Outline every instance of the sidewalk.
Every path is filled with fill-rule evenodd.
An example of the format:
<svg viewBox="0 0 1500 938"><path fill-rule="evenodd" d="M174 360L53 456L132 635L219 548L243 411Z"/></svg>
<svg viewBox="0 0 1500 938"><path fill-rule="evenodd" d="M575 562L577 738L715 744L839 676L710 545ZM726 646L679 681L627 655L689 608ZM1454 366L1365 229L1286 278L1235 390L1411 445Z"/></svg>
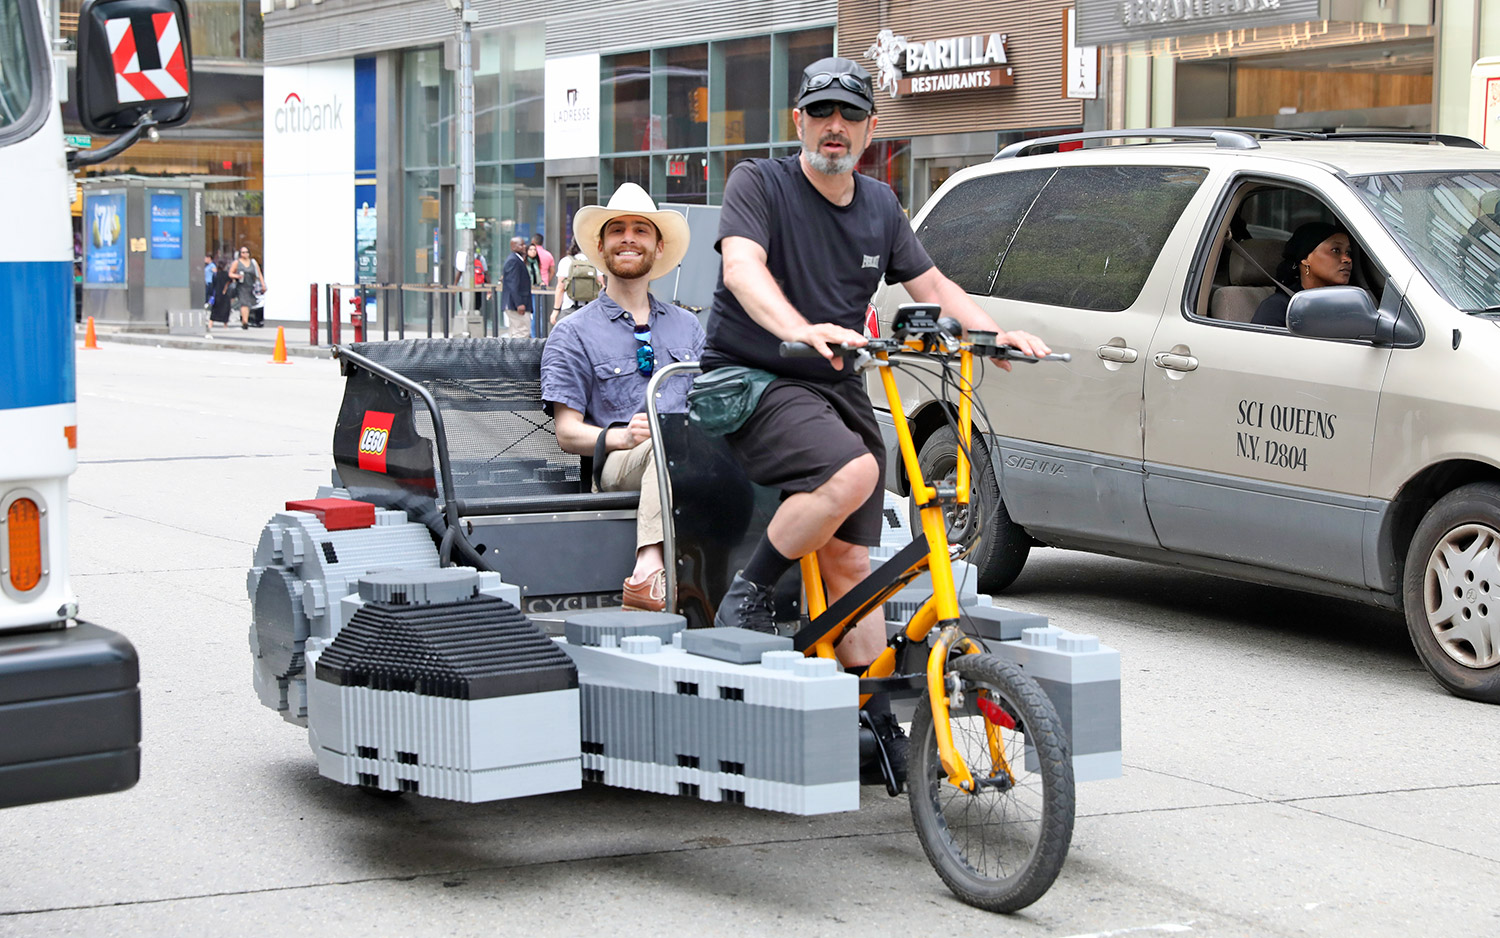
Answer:
<svg viewBox="0 0 1500 938"><path fill-rule="evenodd" d="M286 351L289 358L331 358L331 352L326 343L326 327L320 331L318 346L309 344L309 328L307 320L295 321L277 321L267 320L263 328L242 329L236 324L232 327L216 327L207 335L172 335L165 333L125 332L115 326L96 324L96 338L101 343L109 342L179 349L212 349L245 352L262 355L268 359L272 356L278 326L285 328ZM82 345L87 324L79 323L75 328L78 343ZM345 323L340 341L351 342L353 338L352 330Z"/></svg>

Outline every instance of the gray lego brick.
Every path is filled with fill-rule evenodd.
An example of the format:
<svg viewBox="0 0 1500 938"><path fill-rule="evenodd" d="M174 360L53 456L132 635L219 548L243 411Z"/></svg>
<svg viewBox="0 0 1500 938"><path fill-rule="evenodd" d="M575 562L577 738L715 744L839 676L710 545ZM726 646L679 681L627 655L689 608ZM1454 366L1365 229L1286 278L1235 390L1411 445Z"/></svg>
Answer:
<svg viewBox="0 0 1500 938"><path fill-rule="evenodd" d="M476 594L479 586L479 577L476 570L464 566L432 569L409 569L371 573L359 578L357 586L358 595L367 602L419 605L454 602L470 598Z"/></svg>
<svg viewBox="0 0 1500 938"><path fill-rule="evenodd" d="M424 796L469 803L476 803L577 789L581 788L581 764L578 758L473 771L416 766L383 760L373 760L347 756L327 749L318 749L319 774L351 786L374 782L371 786L386 791L401 791Z"/></svg>
<svg viewBox="0 0 1500 938"><path fill-rule="evenodd" d="M682 633L680 647L687 652L735 664L758 664L764 652L793 650L794 642L790 637L770 635L741 628L713 628L689 630Z"/></svg>
<svg viewBox="0 0 1500 938"><path fill-rule="evenodd" d="M973 605L964 608L966 626L970 623L982 638L999 641L1019 641L1025 628L1046 628L1049 620L1045 616L986 605Z"/></svg>
<svg viewBox="0 0 1500 938"><path fill-rule="evenodd" d="M740 701L679 695L656 695L656 762L798 785L831 783L858 779L858 738L857 711L828 710L802 711L748 705Z"/></svg>
<svg viewBox="0 0 1500 938"><path fill-rule="evenodd" d="M599 773L601 783L611 786L718 802L738 803L749 807L800 815L810 815L857 810L859 806L859 785L857 780L815 785L796 785L760 779L744 778L682 766L609 759L584 755L584 769Z"/></svg>
<svg viewBox="0 0 1500 938"><path fill-rule="evenodd" d="M857 707L858 681L853 675L841 673L834 662L804 657L794 652L765 652L762 665L738 665L690 654L672 646L660 646L653 636L628 637L623 648L580 646L559 642L578 667L580 683L594 682L662 693L675 693L678 681L698 684L700 695L712 698L720 697L720 687L742 692L745 703L802 710Z"/></svg>
<svg viewBox="0 0 1500 938"><path fill-rule="evenodd" d="M1036 681L1052 702L1067 732L1075 755L1114 751L1122 749L1122 740L1119 681L1101 681L1070 685L1045 679Z"/></svg>
<svg viewBox="0 0 1500 938"><path fill-rule="evenodd" d="M581 712L581 745L586 753L635 761L652 761L656 754L656 693L634 690L598 683L581 682L580 692Z"/></svg>
<svg viewBox="0 0 1500 938"><path fill-rule="evenodd" d="M991 643L990 650L1020 666L1036 680L1048 679L1066 683L1084 683L1092 681L1118 681L1120 677L1120 658L1118 652L1101 644L1092 636L1078 636L1053 626L1042 629L1024 629L1021 642Z"/></svg>
<svg viewBox="0 0 1500 938"><path fill-rule="evenodd" d="M628 636L649 635L657 637L665 644L671 643L673 634L686 629L686 618L675 614L615 610L611 611L582 613L570 616L564 623L564 636L570 644L595 647L606 644L607 638L613 638L616 643Z"/></svg>

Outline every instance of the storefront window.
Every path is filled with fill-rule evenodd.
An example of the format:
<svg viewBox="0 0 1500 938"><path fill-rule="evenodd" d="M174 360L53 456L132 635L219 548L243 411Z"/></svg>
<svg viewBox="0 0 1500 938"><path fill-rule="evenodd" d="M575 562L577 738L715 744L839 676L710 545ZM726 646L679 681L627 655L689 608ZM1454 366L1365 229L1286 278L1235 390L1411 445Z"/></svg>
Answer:
<svg viewBox="0 0 1500 938"><path fill-rule="evenodd" d="M910 141L905 139L875 141L862 155L857 167L857 171L873 177L890 186L903 206L907 205L910 158Z"/></svg>
<svg viewBox="0 0 1500 938"><path fill-rule="evenodd" d="M716 59L716 77L721 77L722 109L715 109L711 116L711 143L718 145L737 145L769 141L770 109L770 36L761 36L715 44Z"/></svg>
<svg viewBox="0 0 1500 938"><path fill-rule="evenodd" d="M650 52L641 52L607 57L601 60L601 145L603 152L632 152L652 149L650 94Z"/></svg>
<svg viewBox="0 0 1500 938"><path fill-rule="evenodd" d="M499 122L502 159L541 159L543 155L543 140L545 113L543 101L544 91L545 28L541 22L505 30L502 36L500 84L502 103Z"/></svg>
<svg viewBox="0 0 1500 938"><path fill-rule="evenodd" d="M784 140L797 139L792 113L796 93L800 86L803 71L811 62L834 55L831 30L817 29L787 34L778 37L779 42L785 44L783 82L776 90L772 104L776 114L777 139Z"/></svg>
<svg viewBox="0 0 1500 938"><path fill-rule="evenodd" d="M452 85L449 74L442 66L442 53L438 48L406 52L404 73L406 138L404 152L406 166L410 168L443 166L451 163L451 130L453 111Z"/></svg>
<svg viewBox="0 0 1500 938"><path fill-rule="evenodd" d="M474 67L475 149L475 163L491 163L499 160L501 151L501 109L502 63L501 34L492 32L475 38L472 52Z"/></svg>
<svg viewBox="0 0 1500 938"><path fill-rule="evenodd" d="M708 154L701 152L654 157L661 163L665 188L666 201L691 204L708 204L709 199Z"/></svg>
<svg viewBox="0 0 1500 938"><path fill-rule="evenodd" d="M664 50L658 53L656 67L653 71L653 84L664 93L661 109L665 127L665 147L674 150L705 147L707 143L708 132L709 96L708 48L706 43Z"/></svg>
<svg viewBox="0 0 1500 938"><path fill-rule="evenodd" d="M406 172L405 197L405 224L406 236L402 259L405 283L432 283L435 264L440 263L440 193L437 172L432 170ZM407 306L408 321L416 321L419 303L412 303L409 296ZM425 306L419 314L425 319Z"/></svg>
<svg viewBox="0 0 1500 938"><path fill-rule="evenodd" d="M244 0L195 0L189 6L190 36L192 52L195 57L210 58L239 58L241 54L240 44L245 10Z"/></svg>
<svg viewBox="0 0 1500 938"><path fill-rule="evenodd" d="M599 186L602 193L613 193L621 184L632 182L651 192L650 158L645 156L635 156L600 160Z"/></svg>

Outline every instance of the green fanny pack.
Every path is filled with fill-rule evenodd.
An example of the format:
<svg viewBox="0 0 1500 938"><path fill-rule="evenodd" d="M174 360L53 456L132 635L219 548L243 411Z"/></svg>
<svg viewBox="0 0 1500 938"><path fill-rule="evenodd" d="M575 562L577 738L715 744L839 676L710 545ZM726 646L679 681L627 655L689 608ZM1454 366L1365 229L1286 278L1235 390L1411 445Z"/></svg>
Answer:
<svg viewBox="0 0 1500 938"><path fill-rule="evenodd" d="M688 414L690 422L704 432L713 435L723 435L737 431L749 418L765 390L778 376L764 370L742 366L727 366L699 375L688 394Z"/></svg>

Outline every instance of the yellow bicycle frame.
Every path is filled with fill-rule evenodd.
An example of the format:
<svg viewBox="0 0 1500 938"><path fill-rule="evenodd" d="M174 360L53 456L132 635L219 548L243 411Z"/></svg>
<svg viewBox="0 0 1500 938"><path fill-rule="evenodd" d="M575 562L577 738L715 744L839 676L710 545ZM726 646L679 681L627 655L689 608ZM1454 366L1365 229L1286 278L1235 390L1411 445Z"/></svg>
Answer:
<svg viewBox="0 0 1500 938"><path fill-rule="evenodd" d="M975 792L977 783L953 744L949 719L949 698L944 676L949 653L978 653L979 648L956 628L960 610L954 584L946 521L939 493L923 476L911 430L886 351L873 352L896 431L900 451L929 551L911 570L929 569L934 593L912 616L902 633L910 642L923 642L936 625L943 628L929 655L926 680L941 762L951 783L966 791ZM960 398L958 408L958 445L954 501L961 506L969 503L973 357L969 343L960 346ZM805 555L800 562L809 619L814 621L828 609L828 602L816 554ZM834 644L855 623L849 619L834 623L808 650L808 655L835 658ZM888 646L860 676L868 678L890 677L895 671L896 648ZM919 342L909 342L914 351L921 349ZM1001 771L1008 771L1002 758L998 764ZM992 756L998 743L991 738ZM861 707L871 695L861 695Z"/></svg>

